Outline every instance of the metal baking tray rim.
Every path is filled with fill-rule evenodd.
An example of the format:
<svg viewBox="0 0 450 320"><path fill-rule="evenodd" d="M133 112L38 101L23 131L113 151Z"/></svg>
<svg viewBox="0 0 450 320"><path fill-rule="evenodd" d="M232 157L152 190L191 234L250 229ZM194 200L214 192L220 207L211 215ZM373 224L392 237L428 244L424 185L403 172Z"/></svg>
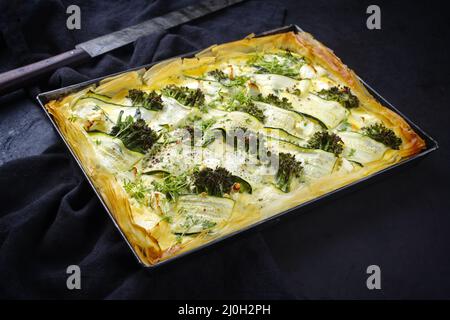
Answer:
<svg viewBox="0 0 450 320"><path fill-rule="evenodd" d="M45 109L45 104L50 101L79 90L88 86L99 82L104 79L128 72L145 68L147 69L156 64L176 58L189 57L193 56L202 50L198 50L141 66L132 68L108 75L96 78L76 84L38 94L36 98L55 129L65 144L91 186L116 227L140 264L144 267L150 269L154 269L211 246L215 244L252 230L255 231L260 227L269 223L279 221L281 217L287 216L300 209L305 208L329 198L334 195L340 194L344 191L349 191L355 189L355 187L393 170L424 157L439 148L437 141L395 107L363 80L358 77L368 90L385 105L403 117L403 119L426 141L426 148L419 153L413 156L358 180L291 208L230 233L222 236L190 250L179 254L166 260L161 261L153 265L146 265L140 258L113 216L93 182L84 169L82 164L67 141L49 112ZM289 25L255 35L258 37L291 31L298 32L304 32L298 25Z"/></svg>

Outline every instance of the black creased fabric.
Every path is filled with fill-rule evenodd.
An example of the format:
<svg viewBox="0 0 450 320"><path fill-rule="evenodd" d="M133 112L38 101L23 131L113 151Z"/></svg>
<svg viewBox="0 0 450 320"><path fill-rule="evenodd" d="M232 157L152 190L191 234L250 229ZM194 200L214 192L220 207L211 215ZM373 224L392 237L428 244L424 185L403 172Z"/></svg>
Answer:
<svg viewBox="0 0 450 320"><path fill-rule="evenodd" d="M42 155L11 161L0 167L0 204L0 298L135 298L139 299L258 298L293 298L292 293L271 256L271 251L260 234L250 235L238 240L229 241L156 270L146 270L139 265L65 147L61 142L47 149ZM82 30L70 31L65 28L67 2L54 0L11 1L1 0L0 4L2 37L0 43L17 58L0 69L8 69L72 49L75 44L187 5L194 1L70 1L80 6L82 14ZM254 32L260 32L283 25L284 9L274 2L250 1L171 30L143 37L131 45L97 58L77 68L60 68L35 91L57 88L206 47L212 44L240 38ZM79 265L82 273L81 290L67 290L66 285L66 268L73 264Z"/></svg>

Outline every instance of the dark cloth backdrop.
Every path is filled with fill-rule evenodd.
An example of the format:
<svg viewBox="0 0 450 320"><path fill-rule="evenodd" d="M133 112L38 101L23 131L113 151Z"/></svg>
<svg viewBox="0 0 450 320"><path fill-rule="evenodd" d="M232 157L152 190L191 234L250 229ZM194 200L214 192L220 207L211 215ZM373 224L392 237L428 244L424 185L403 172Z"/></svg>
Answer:
<svg viewBox="0 0 450 320"><path fill-rule="evenodd" d="M449 298L450 266L448 255L450 244L448 233L449 219L448 128L448 88L448 23L440 4L414 4L404 1L379 3L382 10L382 30L370 31L365 27L367 1L250 1L171 30L141 38L135 43L75 68L62 68L35 87L19 91L0 98L0 186L0 298L189 298ZM221 244L151 272L140 267L66 149L58 138L33 98L37 92L61 87L126 69L284 25L296 22L335 50L342 59L439 140L444 148L416 167L345 197L326 204L305 215L291 218L263 231ZM124 1L0 0L0 72L71 49L78 43L184 6L195 1ZM380 265L382 272L382 291L369 291L366 287L366 267L372 264ZM72 264L80 265L82 274L82 289L70 291L66 287L66 267ZM66 6L77 3L81 9L81 30L66 30Z"/></svg>

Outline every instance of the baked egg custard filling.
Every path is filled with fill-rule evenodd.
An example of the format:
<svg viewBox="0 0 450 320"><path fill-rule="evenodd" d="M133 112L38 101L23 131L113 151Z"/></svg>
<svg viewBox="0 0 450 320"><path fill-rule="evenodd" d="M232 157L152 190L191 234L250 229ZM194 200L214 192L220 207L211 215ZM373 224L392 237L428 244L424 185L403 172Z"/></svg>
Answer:
<svg viewBox="0 0 450 320"><path fill-rule="evenodd" d="M307 33L288 32L271 36L253 37L209 48L190 58L176 58L156 64L152 68L128 72L104 80L46 105L61 132L74 152L119 226L141 260L149 266L236 231L377 172L419 152L425 147L425 143L398 114L383 106L371 96L353 72L327 48Z"/></svg>

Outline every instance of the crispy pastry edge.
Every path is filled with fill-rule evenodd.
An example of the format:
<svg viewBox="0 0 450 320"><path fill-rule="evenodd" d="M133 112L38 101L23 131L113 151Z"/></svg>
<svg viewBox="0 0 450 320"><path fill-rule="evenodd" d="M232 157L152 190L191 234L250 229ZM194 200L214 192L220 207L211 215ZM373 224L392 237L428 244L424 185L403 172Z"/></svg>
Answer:
<svg viewBox="0 0 450 320"><path fill-rule="evenodd" d="M350 88L358 97L365 108L374 113L393 129L403 140L402 148L398 151L391 151L389 158L370 164L363 169L346 175L326 177L312 184L306 193L304 189L297 192L292 192L291 196L277 207L277 213L302 203L372 174L417 153L425 147L425 142L417 135L400 115L383 106L371 96L357 77L333 52L307 33L298 33L290 32L258 38L250 37L237 41L207 48L193 58L183 59L177 58L157 64L144 73L144 70L128 72L121 75L103 80L96 90L107 87L113 83L127 79L127 88L139 86L142 78L148 87L163 86L174 75L179 75L184 70L196 67L203 64L211 64L243 53L280 48L289 50L302 54L312 61L319 64ZM140 258L145 264L150 265L196 247L211 240L201 236L180 248L162 251L155 236L157 229L149 231L134 223L131 205L127 195L114 176L96 163L95 151L82 130L67 119L63 109L74 98L74 94L63 99L50 101L45 106L54 119L59 128L83 166L83 168L91 179L117 223ZM249 219L237 220L234 225L224 225L221 235L237 230L257 221L256 215ZM163 224L156 226L160 229L165 229Z"/></svg>

